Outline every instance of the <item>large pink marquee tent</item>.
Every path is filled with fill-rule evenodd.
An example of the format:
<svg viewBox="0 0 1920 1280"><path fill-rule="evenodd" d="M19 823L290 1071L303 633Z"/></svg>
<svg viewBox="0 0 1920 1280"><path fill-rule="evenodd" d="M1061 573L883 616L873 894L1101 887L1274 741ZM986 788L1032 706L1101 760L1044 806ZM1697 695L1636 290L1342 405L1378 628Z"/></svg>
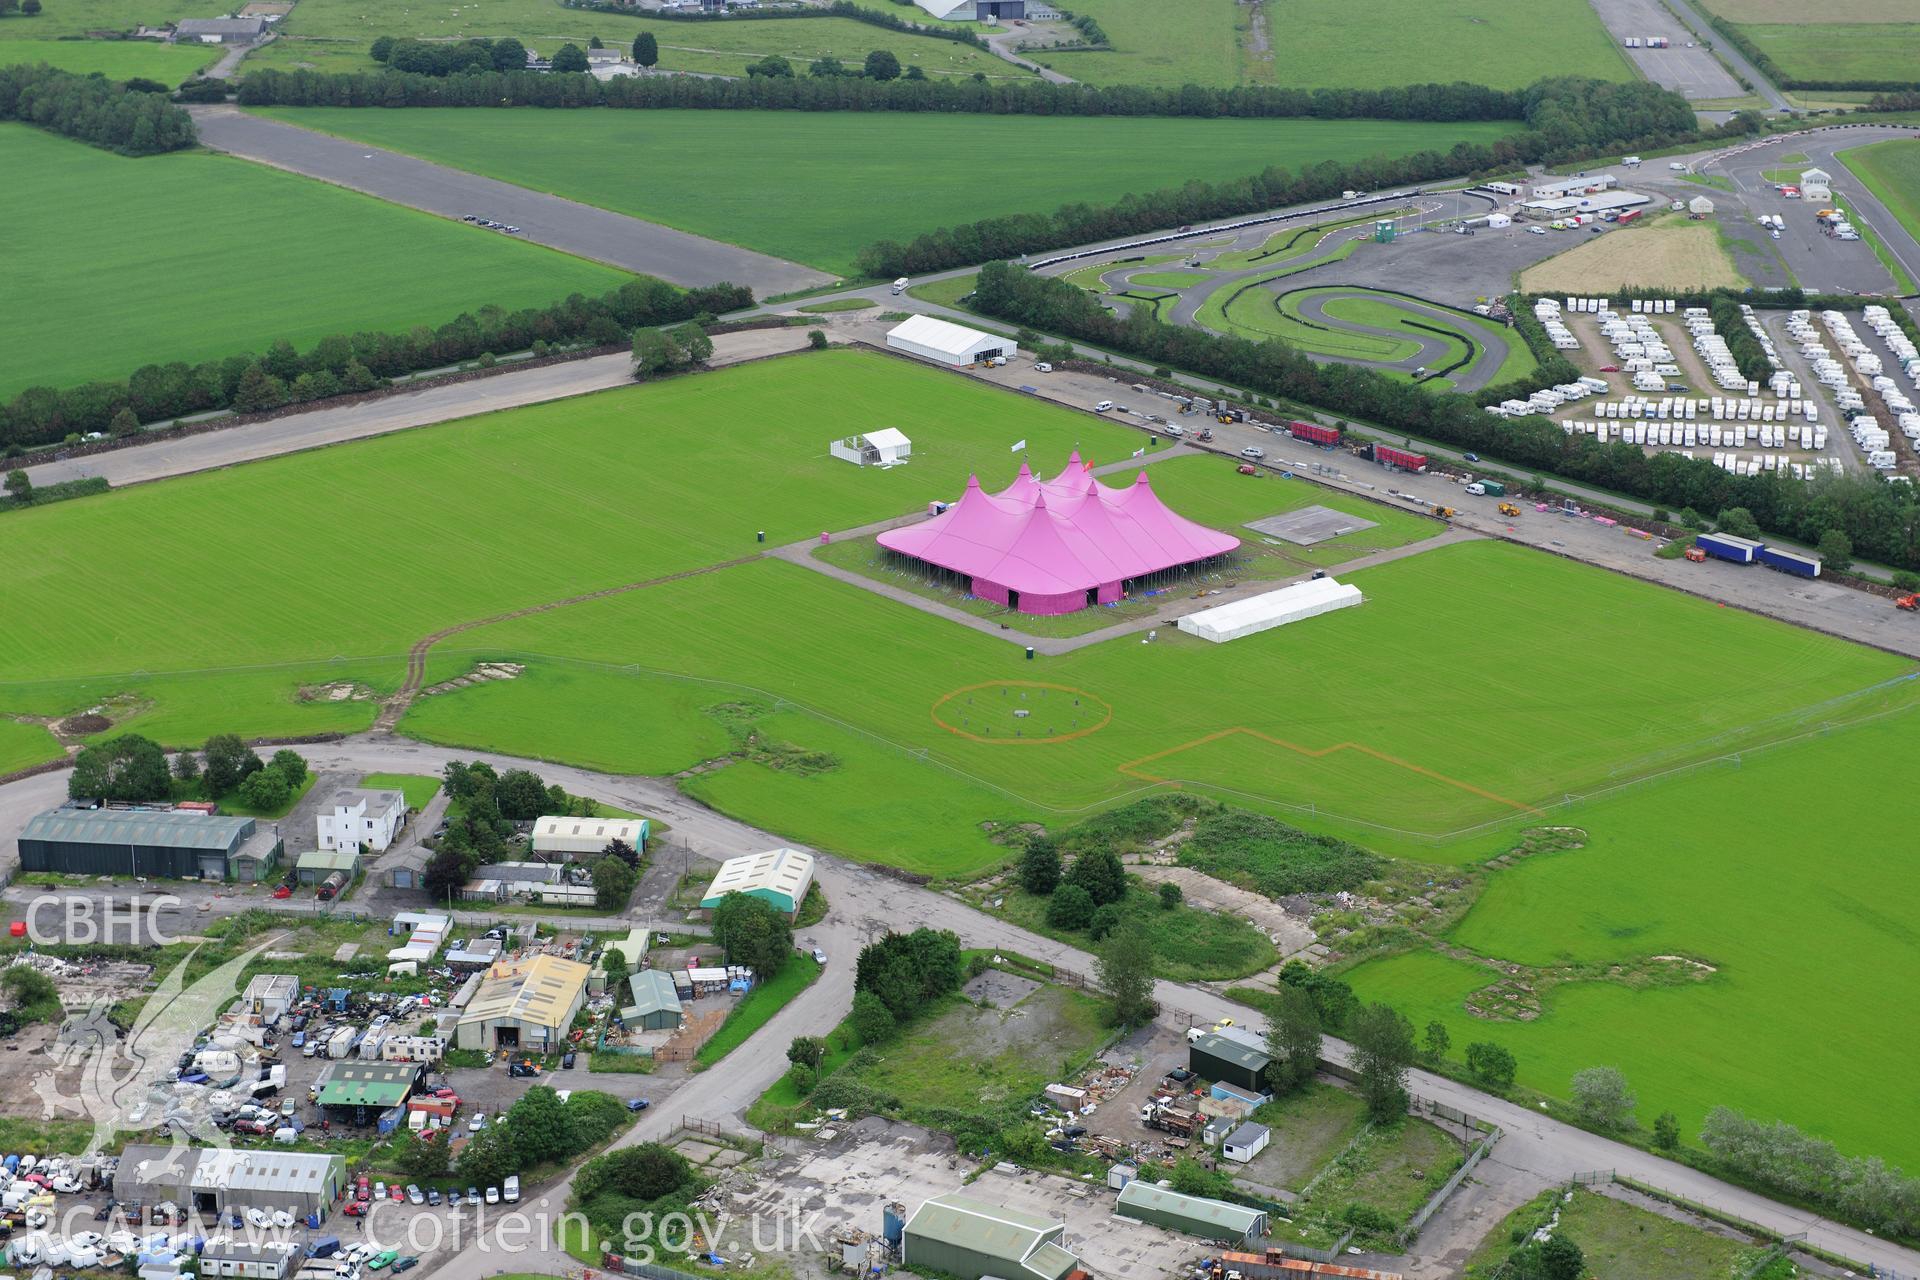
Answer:
<svg viewBox="0 0 1920 1280"><path fill-rule="evenodd" d="M1040 481L1024 462L1013 484L998 493L986 494L973 476L960 499L941 514L912 526L880 534L878 544L893 552L969 580L970 593L1030 614L1060 614L1120 600L1128 583L1224 556L1240 546L1240 540L1192 522L1168 509L1152 489L1145 470L1124 490L1102 486L1076 452L1059 476Z"/></svg>

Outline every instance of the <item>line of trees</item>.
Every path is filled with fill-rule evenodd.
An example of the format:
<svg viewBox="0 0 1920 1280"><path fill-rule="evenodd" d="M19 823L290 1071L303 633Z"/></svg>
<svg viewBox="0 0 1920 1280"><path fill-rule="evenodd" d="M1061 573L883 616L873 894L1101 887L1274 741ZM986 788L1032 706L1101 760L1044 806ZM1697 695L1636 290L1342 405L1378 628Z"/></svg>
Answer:
<svg viewBox="0 0 1920 1280"><path fill-rule="evenodd" d="M1650 456L1636 446L1565 433L1545 418L1501 419L1485 412L1472 396L1429 391L1357 366L1317 363L1281 341L1215 336L1195 328L1164 325L1142 311L1122 319L1107 312L1091 294L1059 278L1038 276L1011 263L998 262L982 268L971 305L987 315L1024 327L1098 345L1159 366L1182 369L1266 395L1370 421L1395 431L1481 453L1517 467L1555 475L1644 499L1664 508L1716 512L1743 507L1764 530L1813 545L1834 528L1847 535L1854 553L1905 570L1920 569L1920 495L1876 476L1830 475L1800 482L1778 472L1736 477L1706 460L1665 453ZM1800 294L1767 295L1769 305L1802 306Z"/></svg>
<svg viewBox="0 0 1920 1280"><path fill-rule="evenodd" d="M1060 85L1041 80L938 77L921 80L812 82L670 77L628 77L605 81L528 73L473 74L448 78L412 77L390 71L346 73L263 70L251 73L238 88L242 105L347 106L506 106L835 111L884 111L1063 116L1157 116L1484 121L1524 119L1533 90L1504 91L1462 82L1364 90L1241 86L1236 88ZM1689 132L1694 125L1682 99L1648 85L1613 86L1648 105L1647 119L1661 128ZM1552 120L1557 133L1590 133L1597 139L1616 126L1623 101L1583 124L1577 109ZM1541 90L1541 104L1566 91Z"/></svg>
<svg viewBox="0 0 1920 1280"><path fill-rule="evenodd" d="M987 47L984 40L966 29L958 27L937 27L913 23L885 11L861 7L848 0L837 0L824 7L709 10L656 10L646 12L646 18L697 24L730 22L837 17L861 22L891 30L983 48ZM634 10L628 5L606 3L571 6L627 16L634 16Z"/></svg>
<svg viewBox="0 0 1920 1280"><path fill-rule="evenodd" d="M142 92L103 78L73 74L43 65L0 66L0 120L17 120L129 156L156 154L194 146L198 138L187 112L158 94Z"/></svg>
<svg viewBox="0 0 1920 1280"><path fill-rule="evenodd" d="M1761 47L1749 38L1738 25L1708 11L1706 15L1711 26L1753 64L1756 69L1782 89L1860 92L1903 92L1920 91L1920 80L1894 80L1803 78L1788 73Z"/></svg>
<svg viewBox="0 0 1920 1280"><path fill-rule="evenodd" d="M95 431L131 434L138 424L218 409L257 413L336 395L374 389L391 377L526 348L542 355L549 344L613 345L626 342L634 329L686 321L752 305L751 290L726 283L684 291L661 280L641 277L595 299L576 294L547 307L510 312L495 306L464 314L435 330L421 325L405 333L368 332L325 337L303 353L282 339L259 355L247 353L190 366L184 362L144 365L124 381L98 381L67 389L30 387L0 410L0 447L15 455L29 447L68 442Z"/></svg>
<svg viewBox="0 0 1920 1280"><path fill-rule="evenodd" d="M1744 1176L1790 1196L1826 1208L1885 1233L1908 1237L1920 1231L1920 1179L1911 1178L1877 1157L1844 1157L1832 1143L1806 1134L1786 1122L1763 1123L1724 1106L1710 1111L1701 1134L1702 1144L1719 1161Z"/></svg>
<svg viewBox="0 0 1920 1280"><path fill-rule="evenodd" d="M369 52L374 61L390 66L396 71L431 76L443 76L491 71L525 71L527 66L527 50L523 43L511 37L494 40L475 38L451 43L382 36L372 42Z"/></svg>

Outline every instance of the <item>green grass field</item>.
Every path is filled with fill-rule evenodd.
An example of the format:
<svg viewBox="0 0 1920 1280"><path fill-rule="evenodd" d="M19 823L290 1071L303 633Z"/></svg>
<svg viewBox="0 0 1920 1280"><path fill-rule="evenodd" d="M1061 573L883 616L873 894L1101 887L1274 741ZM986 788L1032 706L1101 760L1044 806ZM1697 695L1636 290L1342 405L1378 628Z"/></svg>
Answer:
<svg viewBox="0 0 1920 1280"><path fill-rule="evenodd" d="M1447 147L1460 140L1489 141L1511 130L1509 125L1161 118L1056 118L791 112L416 109L402 112L276 108L263 113L843 273L861 246L884 237L898 239L989 216L1054 209L1067 200L1100 202L1204 175L1216 181L1276 164L1298 169L1319 161ZM803 170L816 198L781 204L781 217L766 212ZM659 181L662 173L702 173L699 183ZM836 140L829 150L816 145L827 134Z"/></svg>
<svg viewBox="0 0 1920 1280"><path fill-rule="evenodd" d="M1497 1280L1502 1264L1515 1247L1509 1230L1518 1226L1530 1230L1558 1215L1557 1229L1581 1247L1590 1280L1639 1280L1656 1275L1663 1280L1722 1280L1730 1276L1747 1276L1764 1251L1752 1244L1729 1238L1719 1230L1680 1221L1648 1202L1631 1203L1596 1190L1579 1189L1569 1198L1558 1188L1530 1201L1494 1228L1466 1265L1466 1280ZM1784 1263L1781 1269L1761 1272L1761 1280L1801 1274Z"/></svg>
<svg viewBox="0 0 1920 1280"><path fill-rule="evenodd" d="M513 37L546 55L569 41L583 48L597 35L608 47L628 48L642 30L655 34L662 70L742 76L748 63L771 54L785 56L802 75L814 59L831 56L856 69L872 49L893 51L903 66L919 65L929 76L970 76L978 72L994 78L1023 79L1033 75L979 48L833 17L778 21L686 22L571 9L548 0L479 0L453 8L406 2L371 7L348 0L303 0L283 22L282 38L247 57L242 69L312 67L331 72L378 70L367 49L379 35L436 39Z"/></svg>
<svg viewBox="0 0 1920 1280"><path fill-rule="evenodd" d="M1920 76L1920 23L1857 24L1811 22L1807 23L1742 25L1739 29L1792 79L1826 81L1912 81Z"/></svg>
<svg viewBox="0 0 1920 1280"><path fill-rule="evenodd" d="M1034 58L1076 79L1098 84L1195 84L1276 83L1293 86L1370 88L1462 80L1513 89L1547 76L1575 75L1625 81L1633 75L1589 6L1580 0L1547 0L1521 8L1474 5L1459 1L1390 0L1359 14L1334 0L1262 5L1258 11L1219 0L1174 8L1144 0L1085 0L1072 11L1092 15L1111 38L1113 52L1033 52Z"/></svg>
<svg viewBox="0 0 1920 1280"><path fill-rule="evenodd" d="M1920 142L1912 139L1898 139L1843 151L1838 156L1847 167L1900 221L1909 234L1920 240Z"/></svg>
<svg viewBox="0 0 1920 1280"><path fill-rule="evenodd" d="M574 292L603 293L629 277L622 272L245 161L198 152L130 159L17 124L0 125L0 170L13 175L11 237L17 248L0 271L9 305L0 316L0 343L11 354L0 374L0 397L33 385L67 386L91 378L125 376L147 362L212 360L245 351L259 352L280 337L304 346L328 334L446 323L465 310L495 303L509 308L548 304ZM210 243L247 247L215 264L207 259ZM139 192L139 217L127 217L125 197Z"/></svg>
<svg viewBox="0 0 1920 1280"><path fill-rule="evenodd" d="M233 10L224 0L62 0L57 4L45 4L42 14L30 18L17 14L0 22L0 44L81 36L90 31L130 32L139 25L156 26L186 18L211 18Z"/></svg>
<svg viewBox="0 0 1920 1280"><path fill-rule="evenodd" d="M381 773L367 775L361 779L361 787L372 789L402 791L408 808L415 811L423 810L427 804L440 789L442 780L438 776Z"/></svg>
<svg viewBox="0 0 1920 1280"><path fill-rule="evenodd" d="M58 758L62 753L59 744L47 730L39 725L23 722L0 715L0 776Z"/></svg>
<svg viewBox="0 0 1920 1280"><path fill-rule="evenodd" d="M1717 967L1710 981L1642 990L1596 981L1559 986L1536 1023L1478 1023L1460 1005L1487 971L1421 953L1356 969L1361 991L1450 1026L1454 1044L1498 1038L1519 1056L1523 1082L1559 1094L1577 1068L1608 1061L1628 1071L1648 1115L1670 1106L1691 1126L1716 1102L1792 1119L1856 1149L1920 1158L1920 1119L1877 1106L1919 1045L1909 1019L1852 1019L1846 1037L1778 1032L1830 1025L1835 1008L1879 1009L1920 981L1920 942L1897 914L1912 877L1888 768L1917 749L1911 663L1502 542L1441 547L1351 575L1365 605L1217 647L1170 630L1029 663L1020 648L777 560L759 560L466 632L432 651L429 683L484 657L526 661L525 675L421 700L401 726L421 739L660 775L733 750L750 725L759 754L687 781L688 793L726 813L835 853L958 876L1005 860L980 827L988 819L1061 823L1174 782L1393 853L1447 864L1487 858L1545 819L1587 828L1589 845L1501 872L1453 940L1514 965L1560 965L1686 954ZM1076 445L1099 461L1129 454L1139 435L1095 418L878 355L834 350L612 392L9 515L9 607L0 613L0 712L56 715L123 693L140 700L127 724L173 742L366 726L372 699L295 701L297 686L354 682L376 695L397 683L408 643L447 624L754 554L757 528L775 544L912 510L956 490L968 472L1010 474L1009 440L1046 466ZM1198 458L1149 469L1171 505L1224 528L1312 491L1238 476ZM899 425L916 441L914 466L876 473L829 460L822 446L851 422ZM254 553L265 529L302 553L261 574ZM1631 785L1681 765L1739 751L1739 762ZM89 567L115 566L109 595ZM1015 723L1050 732L1009 741Z"/></svg>
<svg viewBox="0 0 1920 1280"><path fill-rule="evenodd" d="M116 80L143 76L173 86L216 59L220 51L203 45L170 45L148 40L133 41L0 39L0 64L41 63L60 69L81 74L99 73ZM15 23L0 22L0 35L13 36Z"/></svg>

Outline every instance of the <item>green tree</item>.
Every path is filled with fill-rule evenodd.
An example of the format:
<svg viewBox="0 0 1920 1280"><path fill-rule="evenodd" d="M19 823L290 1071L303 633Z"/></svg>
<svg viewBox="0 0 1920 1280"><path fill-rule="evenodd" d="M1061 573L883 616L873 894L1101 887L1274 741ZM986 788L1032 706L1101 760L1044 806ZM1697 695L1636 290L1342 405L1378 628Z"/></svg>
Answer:
<svg viewBox="0 0 1920 1280"><path fill-rule="evenodd" d="M1091 896L1082 885L1068 883L1060 886L1050 897L1045 916L1046 923L1053 928L1067 930L1083 929L1090 923L1095 910L1095 905Z"/></svg>
<svg viewBox="0 0 1920 1280"><path fill-rule="evenodd" d="M624 952L618 947L610 946L603 951L601 959L601 968L607 976L609 986L626 980L631 974Z"/></svg>
<svg viewBox="0 0 1920 1280"><path fill-rule="evenodd" d="M266 767L252 772L244 778L235 793L243 805L254 810L271 812L284 809L292 798L293 786L282 771L273 767Z"/></svg>
<svg viewBox="0 0 1920 1280"><path fill-rule="evenodd" d="M1157 1008L1153 997L1152 954L1144 933L1137 929L1122 929L1115 933L1097 957L1096 970L1099 983L1111 1000L1110 1017L1115 1026L1130 1027L1142 1025L1154 1018Z"/></svg>
<svg viewBox="0 0 1920 1280"><path fill-rule="evenodd" d="M788 1061L817 1070L824 1059L826 1052L826 1044L821 1038L813 1036L799 1036L792 1040L787 1051Z"/></svg>
<svg viewBox="0 0 1920 1280"><path fill-rule="evenodd" d="M873 992L859 991L854 996L850 1018L852 1030L862 1046L882 1043L891 1038L897 1029L897 1021L888 1006Z"/></svg>
<svg viewBox="0 0 1920 1280"><path fill-rule="evenodd" d="M1720 511L1716 523L1720 531L1734 536L1751 539L1759 539L1762 535L1757 521L1749 509L1741 507L1735 507Z"/></svg>
<svg viewBox="0 0 1920 1280"><path fill-rule="evenodd" d="M845 67L837 57L824 56L809 63L808 74L816 78L838 78L847 75Z"/></svg>
<svg viewBox="0 0 1920 1280"><path fill-rule="evenodd" d="M1680 1133L1677 1118L1671 1111L1665 1111L1658 1116L1653 1124L1652 1137L1653 1145L1659 1149L1669 1151L1676 1149L1680 1143Z"/></svg>
<svg viewBox="0 0 1920 1280"><path fill-rule="evenodd" d="M444 1178L450 1173L449 1143L443 1140L424 1141L416 1136L408 1138L402 1147L398 1159L401 1170L411 1178L423 1181Z"/></svg>
<svg viewBox="0 0 1920 1280"><path fill-rule="evenodd" d="M639 66L650 69L658 63L658 46L656 36L651 31L643 31L634 38L631 52L633 61Z"/></svg>
<svg viewBox="0 0 1920 1280"><path fill-rule="evenodd" d="M1347 1037L1353 1047L1351 1064L1359 1074L1359 1088L1375 1120L1389 1120L1404 1114L1408 1105L1405 1076L1415 1057L1413 1025L1401 1014L1387 1005L1377 1003L1360 1008L1348 1019Z"/></svg>
<svg viewBox="0 0 1920 1280"><path fill-rule="evenodd" d="M1109 848L1089 849L1077 855L1064 876L1065 883L1085 889L1096 906L1117 901L1124 897L1126 889L1126 875L1118 856Z"/></svg>
<svg viewBox="0 0 1920 1280"><path fill-rule="evenodd" d="M879 81L888 81L896 79L901 75L901 66L896 55L886 49L876 49L869 52L864 62L864 73L867 78Z"/></svg>
<svg viewBox="0 0 1920 1280"><path fill-rule="evenodd" d="M616 837L608 843L602 850L603 855L616 858L637 869L640 863L640 856L635 847Z"/></svg>
<svg viewBox="0 0 1920 1280"><path fill-rule="evenodd" d="M388 62L396 42L393 36L380 36L373 41L369 49L369 55L375 61L383 64Z"/></svg>
<svg viewBox="0 0 1920 1280"><path fill-rule="evenodd" d="M536 1085L527 1089L509 1109L503 1119L513 1156L522 1167L560 1160L569 1154L569 1123L562 1103L553 1087Z"/></svg>
<svg viewBox="0 0 1920 1280"><path fill-rule="evenodd" d="M811 328L808 333L808 340L810 348L816 350L824 350L830 345L828 337L825 331L819 328Z"/></svg>
<svg viewBox="0 0 1920 1280"><path fill-rule="evenodd" d="M780 55L769 55L757 61L748 64L746 68L749 78L793 78L794 72L790 62Z"/></svg>
<svg viewBox="0 0 1920 1280"><path fill-rule="evenodd" d="M1436 1065L1443 1061L1451 1045L1450 1035L1444 1024L1436 1020L1428 1023L1425 1029L1422 1045L1422 1058L1429 1065Z"/></svg>
<svg viewBox="0 0 1920 1280"><path fill-rule="evenodd" d="M676 367L679 354L675 343L659 330L643 328L635 331L632 341L634 376L636 380L643 380Z"/></svg>
<svg viewBox="0 0 1920 1280"><path fill-rule="evenodd" d="M1059 884L1061 872L1061 861L1057 846L1049 836L1043 833L1030 836L1022 856L1019 871L1020 886L1030 894L1042 896L1051 894Z"/></svg>
<svg viewBox="0 0 1920 1280"><path fill-rule="evenodd" d="M603 856L592 866L590 874L595 892L596 904L602 910L623 910L632 894L638 878L633 868L617 858Z"/></svg>
<svg viewBox="0 0 1920 1280"><path fill-rule="evenodd" d="M636 1201L652 1201L687 1186L692 1180L691 1167L683 1156L657 1143L642 1143L610 1152L584 1164L575 1178L574 1191L579 1201L585 1203L609 1191Z"/></svg>
<svg viewBox="0 0 1920 1280"><path fill-rule="evenodd" d="M475 1186L496 1185L520 1166L504 1124L496 1124L470 1136L462 1150L455 1166L459 1178Z"/></svg>
<svg viewBox="0 0 1920 1280"><path fill-rule="evenodd" d="M204 781L207 794L215 798L225 795L234 790L249 775L264 767L257 754L236 735L225 734L209 737L204 748Z"/></svg>
<svg viewBox="0 0 1920 1280"><path fill-rule="evenodd" d="M545 815L548 810L548 792L545 784L539 776L523 769L510 769L499 776L495 790L501 816L511 821L530 821Z"/></svg>
<svg viewBox="0 0 1920 1280"><path fill-rule="evenodd" d="M688 322L668 331L668 335L678 348L681 362L687 364L702 364L712 356L714 348L711 338L698 323Z"/></svg>
<svg viewBox="0 0 1920 1280"><path fill-rule="evenodd" d="M763 981L779 972L793 952L792 926L787 917L764 900L743 893L728 893L713 911L711 925L713 939L723 948L729 963L752 967Z"/></svg>
<svg viewBox="0 0 1920 1280"><path fill-rule="evenodd" d="M802 1063L792 1063L785 1074L795 1094L803 1098L811 1094L818 1084L818 1069Z"/></svg>
<svg viewBox="0 0 1920 1280"><path fill-rule="evenodd" d="M599 36L595 35L590 37L589 41L588 48L594 50L604 49L605 46Z"/></svg>
<svg viewBox="0 0 1920 1280"><path fill-rule="evenodd" d="M256 362L247 367L234 391L231 401L232 408L239 413L266 412L284 405L288 398L286 385L279 379L270 374Z"/></svg>
<svg viewBox="0 0 1920 1280"><path fill-rule="evenodd" d="M0 988L7 993L10 1011L20 1022L47 1020L58 1016L62 1009L56 984L42 971L25 964L13 964L0 973Z"/></svg>
<svg viewBox="0 0 1920 1280"><path fill-rule="evenodd" d="M1603 1066L1584 1069L1573 1076L1571 1083L1571 1095L1576 1112L1585 1123L1609 1131L1632 1127L1635 1098L1623 1074L1616 1068Z"/></svg>
<svg viewBox="0 0 1920 1280"><path fill-rule="evenodd" d="M1180 906L1183 901L1183 891L1177 883L1170 881L1165 881L1160 884L1157 890L1160 906L1164 910L1171 911Z"/></svg>
<svg viewBox="0 0 1920 1280"><path fill-rule="evenodd" d="M576 44L568 43L562 45L551 58L551 70L556 73L583 73L589 70L589 62L585 53Z"/></svg>
<svg viewBox="0 0 1920 1280"><path fill-rule="evenodd" d="M1109 903L1096 908L1088 923L1088 932L1091 939L1097 942L1105 939L1114 933L1123 922L1122 908L1119 904Z"/></svg>
<svg viewBox="0 0 1920 1280"><path fill-rule="evenodd" d="M139 735L123 734L103 743L84 748L75 758L68 785L70 798L125 802L143 802L167 799L172 792L165 753L159 745Z"/></svg>
<svg viewBox="0 0 1920 1280"><path fill-rule="evenodd" d="M1845 572L1851 569L1853 564L1853 543L1844 531L1838 528L1829 528L1821 534L1816 547L1816 552L1826 569L1836 572Z"/></svg>
<svg viewBox="0 0 1920 1280"><path fill-rule="evenodd" d="M1513 1084L1517 1071L1517 1063L1512 1053L1502 1045L1490 1042L1473 1042L1466 1047L1464 1059L1469 1072L1481 1083L1497 1092L1503 1092Z"/></svg>
<svg viewBox="0 0 1920 1280"><path fill-rule="evenodd" d="M1290 1093L1310 1083L1317 1071L1323 1048L1322 1026L1319 1013L1308 991L1301 987L1282 984L1268 1020L1267 1039L1269 1062L1266 1073L1269 1085L1278 1096Z"/></svg>
<svg viewBox="0 0 1920 1280"><path fill-rule="evenodd" d="M22 14L29 17L38 16L43 10L42 0L22 0L21 5Z"/></svg>
<svg viewBox="0 0 1920 1280"><path fill-rule="evenodd" d="M5 492L16 502L22 505L30 503L33 498L33 486L26 472L20 469L14 469L8 473L4 483Z"/></svg>
<svg viewBox="0 0 1920 1280"><path fill-rule="evenodd" d="M116 438L127 438L139 433L140 427L139 420L130 408L122 407L113 415L108 428L109 434Z"/></svg>
<svg viewBox="0 0 1920 1280"><path fill-rule="evenodd" d="M290 783L297 786L305 781L309 772L308 762L302 755L290 748L282 748L274 753L269 764L286 776Z"/></svg>
<svg viewBox="0 0 1920 1280"><path fill-rule="evenodd" d="M471 872L477 861L469 848L453 839L444 836L423 869L422 887L431 898L444 902L448 900L450 893L464 885L471 877Z"/></svg>
<svg viewBox="0 0 1920 1280"><path fill-rule="evenodd" d="M172 768L173 777L185 783L192 783L198 780L200 773L200 767L197 755L190 751L182 751L175 757Z"/></svg>
<svg viewBox="0 0 1920 1280"><path fill-rule="evenodd" d="M918 64L906 66L904 78L909 81L923 81L927 79L925 72Z"/></svg>

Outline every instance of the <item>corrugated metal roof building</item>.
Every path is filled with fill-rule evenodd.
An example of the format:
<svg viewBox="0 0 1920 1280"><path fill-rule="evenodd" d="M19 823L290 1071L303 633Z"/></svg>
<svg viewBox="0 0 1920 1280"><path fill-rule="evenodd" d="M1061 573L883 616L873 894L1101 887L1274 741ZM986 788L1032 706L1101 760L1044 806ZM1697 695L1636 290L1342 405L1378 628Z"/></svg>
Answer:
<svg viewBox="0 0 1920 1280"><path fill-rule="evenodd" d="M86 809L62 807L33 817L17 837L22 871L71 874L226 879L232 872L232 860L255 842L277 852L279 841L249 818L184 811L137 809Z"/></svg>
<svg viewBox="0 0 1920 1280"><path fill-rule="evenodd" d="M787 847L761 853L733 858L724 862L701 902L703 908L716 908L729 893L742 893L767 901L777 909L791 916L796 914L812 882L814 861L810 854Z"/></svg>
<svg viewBox="0 0 1920 1280"><path fill-rule="evenodd" d="M651 1029L675 1028L681 1025L683 1012L674 981L668 973L656 969L633 973L629 979L632 1004L620 1011L622 1021L628 1028Z"/></svg>
<svg viewBox="0 0 1920 1280"><path fill-rule="evenodd" d="M1270 1059L1265 1051L1219 1034L1207 1033L1191 1039L1189 1068L1206 1081L1227 1083L1261 1095L1267 1091L1265 1072Z"/></svg>
<svg viewBox="0 0 1920 1280"><path fill-rule="evenodd" d="M1121 1216L1158 1225L1208 1240L1235 1245L1268 1234L1268 1219L1265 1211L1229 1202L1187 1195L1137 1179L1122 1188L1115 1211Z"/></svg>
<svg viewBox="0 0 1920 1280"><path fill-rule="evenodd" d="M612 840L618 839L639 852L644 852L651 825L647 819L623 819L544 816L536 819L531 838L531 847L535 853L564 855L569 858L600 855Z"/></svg>
<svg viewBox="0 0 1920 1280"><path fill-rule="evenodd" d="M557 1048L584 1002L589 966L550 955L542 955L498 965L489 970L456 1026L457 1047L471 1049L529 1049L543 1053Z"/></svg>
<svg viewBox="0 0 1920 1280"><path fill-rule="evenodd" d="M114 1176L113 1189L117 1200L149 1203L166 1200L205 1216L256 1207L266 1211L285 1209L297 1216L325 1212L341 1197L347 1180L342 1156L318 1153L220 1148L199 1149L154 1145L136 1145L125 1148Z"/></svg>
<svg viewBox="0 0 1920 1280"><path fill-rule="evenodd" d="M356 848L355 849L317 850L301 853L294 862L298 881L302 884L318 884L335 872L343 872L350 881L359 875L362 867L362 860Z"/></svg>
<svg viewBox="0 0 1920 1280"><path fill-rule="evenodd" d="M935 1270L968 1280L991 1276L1009 1280L1060 1280L1079 1265L1076 1257L1064 1247L1065 1224L1047 1217L999 1207L956 1195L947 1195L926 1200L905 1223L901 1257L905 1267Z"/></svg>
<svg viewBox="0 0 1920 1280"><path fill-rule="evenodd" d="M332 1116L349 1120L354 1123L368 1123L374 1118L369 1112L384 1111L405 1101L420 1083L420 1067L403 1062L342 1062L333 1068L326 1081L319 1087L317 1101L322 1107L342 1109L354 1113L349 1117Z"/></svg>

